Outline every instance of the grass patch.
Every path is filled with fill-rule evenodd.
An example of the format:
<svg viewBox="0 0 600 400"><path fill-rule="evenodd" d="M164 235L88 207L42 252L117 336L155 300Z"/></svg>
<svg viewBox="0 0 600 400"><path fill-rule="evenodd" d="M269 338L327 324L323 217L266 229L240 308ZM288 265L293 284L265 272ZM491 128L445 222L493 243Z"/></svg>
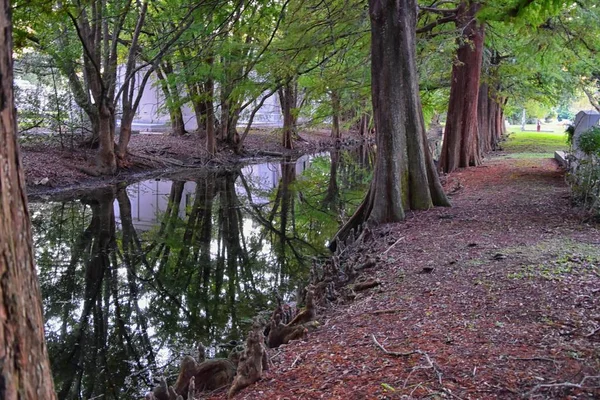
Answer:
<svg viewBox="0 0 600 400"><path fill-rule="evenodd" d="M540 242L533 246L516 247L503 250L503 253L513 256L523 256L527 261L516 270L507 274L508 279L526 279L541 278L547 280L560 280L568 275L578 275L588 273L598 274L600 266L600 249L595 245L573 241L569 239L557 239Z"/></svg>
<svg viewBox="0 0 600 400"><path fill-rule="evenodd" d="M522 152L518 153L511 153L500 156L497 158L506 159L530 159L549 158L553 158L554 156L554 152L543 153L537 152ZM559 150L561 149L556 149Z"/></svg>
<svg viewBox="0 0 600 400"><path fill-rule="evenodd" d="M510 134L509 138L502 146L504 150L508 153L510 158L533 158L537 156L538 158L547 157L553 157L554 151L559 150L567 150L569 147L566 141L566 134L563 132L528 132L518 131Z"/></svg>

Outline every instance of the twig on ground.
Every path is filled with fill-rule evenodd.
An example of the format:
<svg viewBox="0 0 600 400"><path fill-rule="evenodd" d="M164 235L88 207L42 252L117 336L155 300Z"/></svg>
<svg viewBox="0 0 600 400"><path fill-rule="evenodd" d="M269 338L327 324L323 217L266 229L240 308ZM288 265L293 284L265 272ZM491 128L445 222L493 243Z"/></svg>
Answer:
<svg viewBox="0 0 600 400"><path fill-rule="evenodd" d="M559 362L555 360L556 359L541 357L514 357L510 356L507 358L512 360L529 361L544 361L551 362L556 364Z"/></svg>
<svg viewBox="0 0 600 400"><path fill-rule="evenodd" d="M290 368L294 368L296 364L300 359L301 355L298 355L292 364Z"/></svg>
<svg viewBox="0 0 600 400"><path fill-rule="evenodd" d="M441 390L445 393L450 395L450 396L459 400L463 400L462 398L454 394L450 389L444 388Z"/></svg>
<svg viewBox="0 0 600 400"><path fill-rule="evenodd" d="M593 336L599 332L600 332L600 327L595 329L592 332L584 336L587 338L589 338Z"/></svg>
<svg viewBox="0 0 600 400"><path fill-rule="evenodd" d="M419 369L433 369L437 376L439 384L442 385L442 378L443 374L431 359L427 353L421 350L416 350L409 352L404 353L396 352L389 351L382 346L377 340L373 334L371 336L373 341L377 347L381 350L387 355L398 357L405 357L409 356L413 354L419 354L424 357L429 365L424 367L420 366L413 368L413 371Z"/></svg>
<svg viewBox="0 0 600 400"><path fill-rule="evenodd" d="M406 309L397 308L393 309L387 309L377 310L369 313L372 315L376 315L392 313L396 313L406 311Z"/></svg>
<svg viewBox="0 0 600 400"><path fill-rule="evenodd" d="M387 250L382 253L382 255L384 255L388 253L396 244L405 238L406 237L401 237L393 243Z"/></svg>
<svg viewBox="0 0 600 400"><path fill-rule="evenodd" d="M406 357L415 354L422 354L423 352L419 350L416 350L404 353L396 352L389 351L382 346L377 340L373 334L371 336L374 343L377 347L387 355L389 355L397 357Z"/></svg>
<svg viewBox="0 0 600 400"><path fill-rule="evenodd" d="M593 379L600 379L600 375L598 376L587 376L583 377L579 383L574 383L568 382L549 384L539 384L535 386L532 390L527 393L527 397L531 396L535 392L540 389L547 388L568 388L589 389L593 389L600 388L600 385L592 386L588 387L584 387L585 381Z"/></svg>
<svg viewBox="0 0 600 400"><path fill-rule="evenodd" d="M409 397L410 396L412 398L414 392L419 388L425 388L422 385L422 383L418 383L413 389L410 393Z"/></svg>

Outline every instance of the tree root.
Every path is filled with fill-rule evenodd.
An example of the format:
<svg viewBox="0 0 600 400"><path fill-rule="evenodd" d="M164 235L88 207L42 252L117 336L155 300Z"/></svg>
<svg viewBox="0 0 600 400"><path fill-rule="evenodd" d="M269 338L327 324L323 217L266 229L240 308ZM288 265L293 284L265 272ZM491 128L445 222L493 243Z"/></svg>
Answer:
<svg viewBox="0 0 600 400"><path fill-rule="evenodd" d="M268 364L267 351L264 345L264 339L263 328L259 324L255 324L246 341L246 347L240 359L235 378L228 393L228 399L232 398L241 390L259 380L262 376L263 371L268 369Z"/></svg>

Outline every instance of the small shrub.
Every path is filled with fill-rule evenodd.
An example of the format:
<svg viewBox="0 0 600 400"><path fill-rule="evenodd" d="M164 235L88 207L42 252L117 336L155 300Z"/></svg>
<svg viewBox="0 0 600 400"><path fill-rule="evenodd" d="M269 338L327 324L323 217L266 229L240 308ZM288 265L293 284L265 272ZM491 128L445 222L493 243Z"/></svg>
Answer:
<svg viewBox="0 0 600 400"><path fill-rule="evenodd" d="M580 135L578 139L578 146L581 151L585 154L589 156L600 156L600 127L595 126Z"/></svg>
<svg viewBox="0 0 600 400"><path fill-rule="evenodd" d="M574 201L581 205L585 211L590 213L592 217L600 218L600 127L596 126L581 134L577 141L578 148L586 155L580 159L571 156L571 161L575 167L568 175L567 178L571 188ZM572 141L572 135L570 137Z"/></svg>
<svg viewBox="0 0 600 400"><path fill-rule="evenodd" d="M572 125L570 125L566 128L565 132L567 137L567 144L569 144L569 146L572 146L573 142L573 138L575 133L575 127Z"/></svg>

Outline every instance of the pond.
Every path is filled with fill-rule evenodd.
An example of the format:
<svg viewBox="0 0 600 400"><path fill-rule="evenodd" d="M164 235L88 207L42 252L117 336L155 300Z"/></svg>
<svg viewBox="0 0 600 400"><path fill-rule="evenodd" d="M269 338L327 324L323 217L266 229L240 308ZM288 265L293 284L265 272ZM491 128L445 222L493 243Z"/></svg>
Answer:
<svg viewBox="0 0 600 400"><path fill-rule="evenodd" d="M205 344L209 357L226 356L234 344L243 340L252 318L260 311L272 308L277 295L294 302L296 292L305 286L313 257L327 256L326 243L361 201L370 180L373 154L365 147L254 165L226 171L199 171L94 190L69 200L36 202L30 204L36 257L43 298L46 337L59 399L121 399L138 398L154 384L153 377L176 368L183 354L194 355L199 342Z"/></svg>

